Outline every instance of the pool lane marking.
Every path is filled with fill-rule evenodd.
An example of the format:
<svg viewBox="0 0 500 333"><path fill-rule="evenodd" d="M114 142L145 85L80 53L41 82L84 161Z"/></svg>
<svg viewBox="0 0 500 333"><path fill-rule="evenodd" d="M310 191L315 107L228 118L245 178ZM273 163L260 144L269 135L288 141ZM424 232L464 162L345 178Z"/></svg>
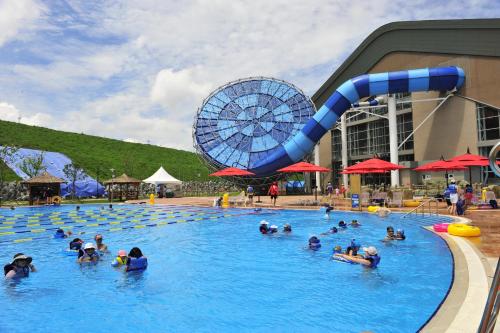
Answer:
<svg viewBox="0 0 500 333"><path fill-rule="evenodd" d="M59 227L54 227L52 228L40 229L28 230L14 231L4 232L0 233L0 236L5 236L15 234L33 232L44 232L59 229ZM63 227L63 229L73 228L92 227L96 227L111 224L109 223L85 223L87 224ZM241 215L245 214L220 214L222 215L209 217L206 219L216 219L220 218ZM189 221L194 221L197 219L190 219L186 220L184 219L180 219L168 224L183 223ZM139 223L141 220L134 219L136 220L129 220L133 223ZM173 217L180 217L186 215L184 214ZM76 222L71 221L66 223L72 224ZM129 222L129 221L118 222L121 223L125 223ZM148 221L146 218L142 221ZM20 227L26 227L24 226L17 226ZM193 214L189 216L193 216ZM93 222L95 221L90 221ZM133 227L135 226L130 226Z"/></svg>
<svg viewBox="0 0 500 333"><path fill-rule="evenodd" d="M122 231L130 229L140 229L148 227L156 227L165 226L171 224L176 224L180 222L176 221L172 221L170 222L161 222L142 225L127 225L122 227L116 228L112 228L105 230L100 231L103 232L109 232ZM31 241L35 240L46 239L53 239L53 237L42 236L36 237L17 239L5 240L0 240L0 243L18 243ZM203 220L216 219L220 219L226 217L232 217L237 216L248 215L247 213L241 214L221 214L218 216L214 216L200 219ZM68 228L83 228L87 225L75 225ZM196 219L188 219L183 222L197 221L199 219L195 218ZM9 232L12 234L16 234L16 232ZM107 224L97 224L101 226ZM86 233L84 232L86 231L78 233L81 234ZM28 232L30 231L22 231L24 232Z"/></svg>

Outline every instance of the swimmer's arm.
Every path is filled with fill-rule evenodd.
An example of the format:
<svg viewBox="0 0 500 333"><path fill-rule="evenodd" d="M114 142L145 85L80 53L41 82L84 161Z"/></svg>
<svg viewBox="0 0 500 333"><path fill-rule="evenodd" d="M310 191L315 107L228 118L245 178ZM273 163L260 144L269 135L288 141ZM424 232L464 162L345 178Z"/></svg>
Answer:
<svg viewBox="0 0 500 333"><path fill-rule="evenodd" d="M16 276L16 272L15 270L11 270L5 275L5 279L10 279L15 277Z"/></svg>
<svg viewBox="0 0 500 333"><path fill-rule="evenodd" d="M338 255L344 258L353 262L368 266L372 265L370 264L372 263L368 260L361 258L348 255L344 254L340 254Z"/></svg>
<svg viewBox="0 0 500 333"><path fill-rule="evenodd" d="M34 265L30 264L29 266L32 272L37 272L37 270Z"/></svg>

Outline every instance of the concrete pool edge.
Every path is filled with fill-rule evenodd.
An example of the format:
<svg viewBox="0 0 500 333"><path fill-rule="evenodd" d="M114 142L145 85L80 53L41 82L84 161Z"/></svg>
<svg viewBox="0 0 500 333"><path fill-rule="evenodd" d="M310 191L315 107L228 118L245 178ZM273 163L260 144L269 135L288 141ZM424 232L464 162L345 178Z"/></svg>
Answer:
<svg viewBox="0 0 500 333"><path fill-rule="evenodd" d="M446 242L452 254L454 262L454 276L452 285L444 300L440 305L437 310L427 323L421 328L421 332L448 332L452 333L465 332L473 332L477 331L482 315L488 294L490 278L493 274L491 265L488 258L483 255L471 242L461 237L453 236L447 234L434 232L431 227L425 228L434 233ZM456 222L470 222L470 220L461 218L456 220Z"/></svg>

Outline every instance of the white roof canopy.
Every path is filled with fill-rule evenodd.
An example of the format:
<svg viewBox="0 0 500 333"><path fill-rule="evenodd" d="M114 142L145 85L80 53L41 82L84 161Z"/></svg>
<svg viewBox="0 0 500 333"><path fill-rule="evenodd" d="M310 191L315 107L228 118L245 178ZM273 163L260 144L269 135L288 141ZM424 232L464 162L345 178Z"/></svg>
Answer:
<svg viewBox="0 0 500 333"><path fill-rule="evenodd" d="M179 180L170 175L165 169L161 166L153 175L148 178L143 180L143 182L157 185L164 184L182 184L182 181Z"/></svg>

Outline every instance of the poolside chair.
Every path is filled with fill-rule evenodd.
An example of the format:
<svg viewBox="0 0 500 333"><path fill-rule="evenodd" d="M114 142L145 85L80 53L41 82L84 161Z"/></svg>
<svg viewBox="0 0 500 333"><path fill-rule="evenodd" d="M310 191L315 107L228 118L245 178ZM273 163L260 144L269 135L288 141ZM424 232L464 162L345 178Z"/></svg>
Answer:
<svg viewBox="0 0 500 333"><path fill-rule="evenodd" d="M390 205L393 206L402 207L403 203L403 192L393 192L393 197L391 201L390 200Z"/></svg>

